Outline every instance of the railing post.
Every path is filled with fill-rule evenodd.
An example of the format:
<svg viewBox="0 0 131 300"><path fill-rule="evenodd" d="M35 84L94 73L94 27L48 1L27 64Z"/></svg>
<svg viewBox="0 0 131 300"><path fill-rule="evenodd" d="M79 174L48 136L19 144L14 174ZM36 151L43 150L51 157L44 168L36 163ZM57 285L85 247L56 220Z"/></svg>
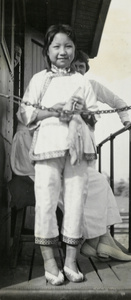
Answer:
<svg viewBox="0 0 131 300"><path fill-rule="evenodd" d="M98 145L97 151L99 155L98 162L98 169L101 174L101 147L102 146Z"/></svg>
<svg viewBox="0 0 131 300"><path fill-rule="evenodd" d="M131 252L131 127L129 130L129 252Z"/></svg>
<svg viewBox="0 0 131 300"><path fill-rule="evenodd" d="M113 193L114 191L114 137L110 136L110 185L112 189ZM114 226L111 226L110 229L111 235L114 236Z"/></svg>
<svg viewBox="0 0 131 300"><path fill-rule="evenodd" d="M114 139L115 138L111 137L110 142L110 186L111 186L113 193L114 191Z"/></svg>

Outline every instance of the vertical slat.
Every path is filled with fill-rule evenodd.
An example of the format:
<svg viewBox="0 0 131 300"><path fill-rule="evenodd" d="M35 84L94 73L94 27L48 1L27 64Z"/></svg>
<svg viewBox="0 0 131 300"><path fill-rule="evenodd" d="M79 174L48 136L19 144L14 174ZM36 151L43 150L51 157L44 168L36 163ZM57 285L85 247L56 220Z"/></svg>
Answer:
<svg viewBox="0 0 131 300"><path fill-rule="evenodd" d="M77 4L77 0L73 0L73 6L72 11L71 22L71 26L74 28L76 17L76 12Z"/></svg>
<svg viewBox="0 0 131 300"><path fill-rule="evenodd" d="M110 185L112 189L113 193L114 191L114 139L111 135L110 144ZM114 236L114 227L113 224L110 228L111 235Z"/></svg>
<svg viewBox="0 0 131 300"><path fill-rule="evenodd" d="M114 193L114 137L113 139L111 135L110 144L110 185Z"/></svg>
<svg viewBox="0 0 131 300"><path fill-rule="evenodd" d="M98 162L98 169L101 174L101 146L99 144L98 149L98 155L99 153Z"/></svg>

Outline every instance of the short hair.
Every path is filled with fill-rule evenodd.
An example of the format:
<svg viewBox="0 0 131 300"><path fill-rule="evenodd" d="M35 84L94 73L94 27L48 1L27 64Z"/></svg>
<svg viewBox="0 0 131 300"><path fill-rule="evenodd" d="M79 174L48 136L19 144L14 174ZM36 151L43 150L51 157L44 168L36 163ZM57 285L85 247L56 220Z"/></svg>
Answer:
<svg viewBox="0 0 131 300"><path fill-rule="evenodd" d="M46 62L46 59L50 67L50 61L47 53L48 51L48 49L54 38L57 33L63 33L67 34L67 36L71 39L75 46L75 50L76 48L76 37L75 33L73 29L70 25L63 24L59 24L55 25L51 25L48 29L45 35L44 41L43 54Z"/></svg>
<svg viewBox="0 0 131 300"><path fill-rule="evenodd" d="M74 62L77 61L84 62L86 65L86 71L88 71L90 67L89 64L89 58L88 54L87 54L81 50L77 50L76 53L75 57Z"/></svg>

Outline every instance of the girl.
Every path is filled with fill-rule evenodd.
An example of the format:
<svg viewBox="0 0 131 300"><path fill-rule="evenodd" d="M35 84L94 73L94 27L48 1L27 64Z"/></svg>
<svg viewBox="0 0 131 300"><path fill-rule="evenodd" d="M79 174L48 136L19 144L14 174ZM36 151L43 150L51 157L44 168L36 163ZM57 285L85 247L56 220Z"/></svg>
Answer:
<svg viewBox="0 0 131 300"><path fill-rule="evenodd" d="M63 273L59 270L54 257L53 249L53 245L57 243L59 239L59 235L56 217L56 210L61 188L61 175L62 181L64 204L64 214L61 232L61 240L66 243L66 255L64 269L64 273L69 280L75 282L83 281L83 274L78 270L76 262L77 247L81 240L82 236L82 216L83 212L84 196L83 191L86 184L87 186L87 160L96 156L93 139L88 131L88 141L87 136L83 146L83 152L80 153L82 143L80 134L85 129L85 125L80 116L67 117L63 117L64 110L67 101L71 110L75 103L75 110L80 110L84 107L94 110L97 109L95 96L88 80L85 81L82 75L72 70L71 64L75 56L76 43L75 34L69 25L52 25L48 30L45 36L44 47L44 55L49 65L48 69L34 75L26 91L20 108L17 114L19 121L25 124L31 130L35 130L32 144L30 152L30 157L35 163L35 195L36 199L35 214L35 243L40 244L42 255L44 260L45 274L46 279L55 286L63 283L64 279ZM73 158L73 165L69 155L73 153L75 148L75 161ZM73 137L73 144L70 142ZM74 143L77 139L77 145ZM74 133L71 132L73 127ZM77 120L79 124L77 128Z"/></svg>

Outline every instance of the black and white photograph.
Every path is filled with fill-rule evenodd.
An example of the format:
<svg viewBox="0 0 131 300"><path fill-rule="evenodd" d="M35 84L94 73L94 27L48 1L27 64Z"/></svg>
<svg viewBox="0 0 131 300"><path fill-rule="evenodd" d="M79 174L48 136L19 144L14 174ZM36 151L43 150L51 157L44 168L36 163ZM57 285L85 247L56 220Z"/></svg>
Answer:
<svg viewBox="0 0 131 300"><path fill-rule="evenodd" d="M131 0L0 0L0 300L7 300L106 300L131 300L131 294Z"/></svg>

